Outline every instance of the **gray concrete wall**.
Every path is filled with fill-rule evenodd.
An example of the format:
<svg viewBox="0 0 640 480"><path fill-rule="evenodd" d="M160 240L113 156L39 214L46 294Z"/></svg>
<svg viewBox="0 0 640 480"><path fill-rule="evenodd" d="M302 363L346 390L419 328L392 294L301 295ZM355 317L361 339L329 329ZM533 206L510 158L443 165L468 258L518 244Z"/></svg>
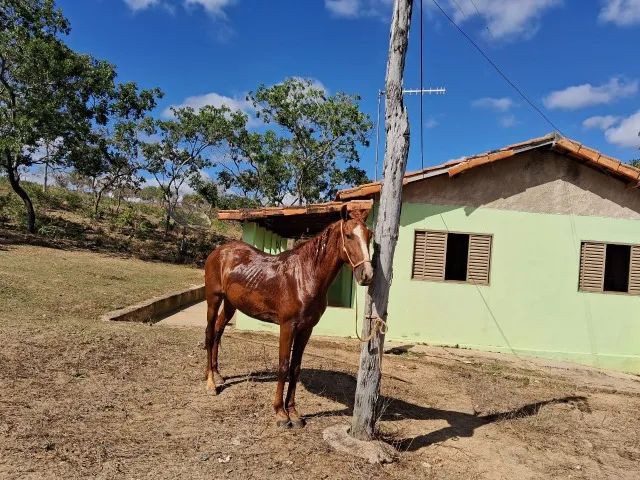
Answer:
<svg viewBox="0 0 640 480"><path fill-rule="evenodd" d="M180 291L171 293L146 300L139 303L119 310L113 311L101 316L101 320L106 321L150 322L155 322L172 313L182 308L204 300L204 293L205 289L204 285L199 285Z"/></svg>
<svg viewBox="0 0 640 480"><path fill-rule="evenodd" d="M634 219L640 219L640 190L628 188L624 182L553 151L540 151L534 150L500 161L473 169L454 178L444 175L406 185L403 193L405 202L468 206L541 213L550 213Z"/></svg>

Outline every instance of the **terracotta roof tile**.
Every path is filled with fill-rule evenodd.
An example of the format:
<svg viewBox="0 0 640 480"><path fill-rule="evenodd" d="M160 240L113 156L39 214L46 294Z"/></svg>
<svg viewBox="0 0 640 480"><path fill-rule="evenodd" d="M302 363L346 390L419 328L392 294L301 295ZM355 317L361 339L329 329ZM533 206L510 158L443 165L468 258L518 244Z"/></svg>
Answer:
<svg viewBox="0 0 640 480"><path fill-rule="evenodd" d="M448 174L451 178L473 168L511 157L524 151L547 146L557 151L567 153L569 157L584 162L618 177L633 183L635 187L640 187L640 169L624 163L556 133L552 133L544 136L517 143L489 152L457 160L450 161L440 165L429 167L419 171L406 174L403 183L407 184L437 174ZM375 182L339 191L337 195L337 200L345 200L371 197L380 191L380 182Z"/></svg>
<svg viewBox="0 0 640 480"><path fill-rule="evenodd" d="M356 210L370 210L373 202L370 200L357 200L353 201L345 202L340 201L302 206L276 207L266 207L250 209L226 210L222 210L218 212L218 218L224 220L233 220L240 221L260 219L270 217L291 216L315 214L322 214L339 212L345 205L349 211Z"/></svg>

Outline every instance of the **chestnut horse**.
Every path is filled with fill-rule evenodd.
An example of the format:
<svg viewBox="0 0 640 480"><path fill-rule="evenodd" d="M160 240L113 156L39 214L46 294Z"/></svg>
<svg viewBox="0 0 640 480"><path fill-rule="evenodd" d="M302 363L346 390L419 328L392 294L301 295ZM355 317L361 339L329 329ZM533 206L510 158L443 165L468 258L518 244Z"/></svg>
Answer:
<svg viewBox="0 0 640 480"><path fill-rule="evenodd" d="M312 331L327 307L327 291L344 263L349 264L359 285L367 285L372 281L373 272L369 255L370 231L364 223L368 210L347 212L346 205L342 210L342 219L331 224L315 237L277 255L264 253L243 242L235 241L220 246L208 256L205 266L205 294L208 306L205 343L207 351L207 392L216 395L216 385L224 385L224 379L218 371L218 347L226 325L237 309L255 319L280 325L278 374L274 404L277 426L302 428L305 422L295 407L295 393L303 353ZM289 381L286 398L283 402L284 384L288 375Z"/></svg>

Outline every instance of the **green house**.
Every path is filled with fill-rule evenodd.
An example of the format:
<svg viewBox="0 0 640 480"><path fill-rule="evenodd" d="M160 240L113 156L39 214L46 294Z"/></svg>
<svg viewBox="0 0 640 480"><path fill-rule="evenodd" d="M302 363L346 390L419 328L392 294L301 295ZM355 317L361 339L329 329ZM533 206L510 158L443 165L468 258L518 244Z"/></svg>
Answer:
<svg viewBox="0 0 640 480"><path fill-rule="evenodd" d="M394 275L390 293L387 339L545 357L640 374L640 170L556 134L551 135L429 168L405 175L399 237L394 260ZM374 223L380 184L372 183L339 192L336 202L314 206L221 212L221 217L243 221L243 240L273 255L291 246L297 238L314 234L339 217L339 211L344 202L374 203L368 222ZM343 269L330 290L329 307L314 331L315 335L354 336L354 317L361 322L365 288L355 286L349 269ZM237 329L274 330L272 326L238 314Z"/></svg>

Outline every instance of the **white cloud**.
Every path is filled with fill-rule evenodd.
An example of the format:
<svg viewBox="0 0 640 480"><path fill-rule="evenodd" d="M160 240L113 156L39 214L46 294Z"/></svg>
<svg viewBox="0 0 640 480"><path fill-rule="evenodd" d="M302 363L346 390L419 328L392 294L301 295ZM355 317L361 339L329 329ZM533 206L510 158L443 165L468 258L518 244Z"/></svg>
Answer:
<svg viewBox="0 0 640 480"><path fill-rule="evenodd" d="M565 89L551 92L543 100L545 106L550 109L563 109L572 110L590 106L611 103L618 99L631 96L638 92L639 85L638 81L630 81L626 82L614 77L608 82L599 86L594 86L588 83L569 87Z"/></svg>
<svg viewBox="0 0 640 480"><path fill-rule="evenodd" d="M200 6L205 9L208 13L222 18L226 17L224 10L224 8L229 6L236 2L234 0L185 0L184 3L187 6Z"/></svg>
<svg viewBox="0 0 640 480"><path fill-rule="evenodd" d="M605 136L608 142L621 147L627 147L636 148L640 147L640 138L638 135L640 131L640 110L632 115L621 120L616 126L606 129Z"/></svg>
<svg viewBox="0 0 640 480"><path fill-rule="evenodd" d="M604 4L599 14L599 20L604 23L613 23L619 26L629 26L637 24L640 24L640 0L605 0Z"/></svg>
<svg viewBox="0 0 640 480"><path fill-rule="evenodd" d="M160 4L160 0L124 0L127 5L134 11L142 10L150 7L155 6Z"/></svg>
<svg viewBox="0 0 640 480"><path fill-rule="evenodd" d="M292 78L296 80L304 82L308 81L310 82L310 86L314 89L320 90L326 94L326 95L330 94L328 89L320 80L310 77L293 76Z"/></svg>
<svg viewBox="0 0 640 480"><path fill-rule="evenodd" d="M425 128L429 129L437 127L439 124L439 122L434 118L430 118L425 121L424 126Z"/></svg>
<svg viewBox="0 0 640 480"><path fill-rule="evenodd" d="M449 8L456 22L461 23L474 18L480 17L486 25L488 37L498 40L509 40L519 37L530 38L539 30L540 19L545 12L551 8L561 5L564 0L520 0L516 1L494 0L448 0Z"/></svg>
<svg viewBox="0 0 640 480"><path fill-rule="evenodd" d="M606 115L604 116L593 116L588 118L584 120L582 124L584 128L589 129L596 129L605 130L609 128L619 121L619 117L611 115Z"/></svg>
<svg viewBox="0 0 640 480"><path fill-rule="evenodd" d="M224 11L225 8L235 3L237 0L182 0L181 2L185 8L198 6L201 7L214 17L226 18L226 15ZM162 6L173 13L174 5L178 0L124 0L131 10L136 11L142 10L153 7Z"/></svg>
<svg viewBox="0 0 640 480"><path fill-rule="evenodd" d="M210 105L217 107L225 105L232 110L239 110L250 116L253 112L253 106L244 97L229 97L212 92L206 94L187 97L182 103L168 107L162 113L163 116L169 118L173 116L172 108L192 107L194 110L198 110L205 106Z"/></svg>
<svg viewBox="0 0 640 480"><path fill-rule="evenodd" d="M325 0L325 7L336 16L347 17L354 17L358 16L360 5L359 0Z"/></svg>
<svg viewBox="0 0 640 480"><path fill-rule="evenodd" d="M500 125L505 128L509 128L513 127L519 123L516 118L515 115L506 115L502 117L501 117L499 121Z"/></svg>
<svg viewBox="0 0 640 480"><path fill-rule="evenodd" d="M366 17L375 16L390 19L391 11L391 6L394 0L324 0L325 6L335 17L349 18Z"/></svg>
<svg viewBox="0 0 640 480"><path fill-rule="evenodd" d="M502 112L505 112L511 109L515 105L512 99L508 97L495 98L489 97L485 97L473 101L472 104L473 107L486 108Z"/></svg>

